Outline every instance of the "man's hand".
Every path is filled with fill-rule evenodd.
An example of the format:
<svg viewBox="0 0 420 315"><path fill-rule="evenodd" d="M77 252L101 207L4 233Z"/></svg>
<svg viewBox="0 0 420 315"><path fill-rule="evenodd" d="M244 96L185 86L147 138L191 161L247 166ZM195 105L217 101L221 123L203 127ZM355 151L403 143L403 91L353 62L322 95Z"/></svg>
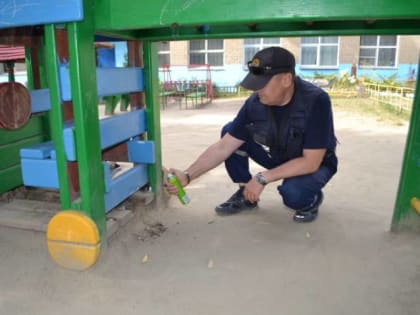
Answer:
<svg viewBox="0 0 420 315"><path fill-rule="evenodd" d="M254 177L246 184L243 192L245 199L251 202L258 202L261 194L264 189L264 186L260 184L256 181L255 177Z"/></svg>
<svg viewBox="0 0 420 315"><path fill-rule="evenodd" d="M178 191L177 187L171 184L167 181L167 174L170 173L175 175L178 179L182 186L185 187L188 183L188 179L184 173L180 170L172 168L171 168L168 170L165 169L164 174L165 178L164 179L164 185L169 194L177 195L178 193Z"/></svg>

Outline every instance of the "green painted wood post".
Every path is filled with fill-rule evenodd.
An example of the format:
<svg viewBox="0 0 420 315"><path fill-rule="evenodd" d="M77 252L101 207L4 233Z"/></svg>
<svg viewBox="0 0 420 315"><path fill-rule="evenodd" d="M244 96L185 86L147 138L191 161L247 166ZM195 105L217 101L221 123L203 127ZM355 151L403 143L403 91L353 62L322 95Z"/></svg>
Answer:
<svg viewBox="0 0 420 315"><path fill-rule="evenodd" d="M102 241L106 236L105 204L104 197L105 191L104 174L101 159L100 137L98 113L98 100L96 76L96 67L94 42L93 0L84 0L84 20L80 22L73 22L68 24L69 50L69 59L71 90L73 105L76 147L77 147L77 156L79 175L81 204L80 203L80 210L92 219L97 225ZM74 207L79 206L74 203Z"/></svg>
<svg viewBox="0 0 420 315"><path fill-rule="evenodd" d="M34 88L34 80L33 67L31 55L31 48L27 47L25 47L25 64L27 75L27 87L29 90L33 90Z"/></svg>
<svg viewBox="0 0 420 315"><path fill-rule="evenodd" d="M71 206L71 202L69 180L67 170L67 161L64 148L63 131L63 117L58 70L58 57L56 48L55 29L54 25L45 25L44 30L46 53L46 68L48 85L50 93L51 109L50 113L52 138L55 145L58 174L60 190L61 209L69 209Z"/></svg>
<svg viewBox="0 0 420 315"><path fill-rule="evenodd" d="M6 67L8 74L8 82L15 82L15 78L14 71L15 63L13 61L10 61L6 62Z"/></svg>
<svg viewBox="0 0 420 315"><path fill-rule="evenodd" d="M162 159L161 134L159 92L158 64L157 49L157 43L147 41L143 43L144 57L144 71L145 83L146 105L147 122L148 130L147 135L149 140L153 140L155 144L155 153L156 159L155 164L149 165L149 177L151 186L157 200L161 199L162 193Z"/></svg>
<svg viewBox="0 0 420 315"><path fill-rule="evenodd" d="M420 217L410 205L410 201L413 197L420 198L420 93L420 72L417 78L415 98L414 98L410 123L404 157L402 169L400 177L398 192L391 226L391 231L396 231L402 229L402 228L420 231Z"/></svg>

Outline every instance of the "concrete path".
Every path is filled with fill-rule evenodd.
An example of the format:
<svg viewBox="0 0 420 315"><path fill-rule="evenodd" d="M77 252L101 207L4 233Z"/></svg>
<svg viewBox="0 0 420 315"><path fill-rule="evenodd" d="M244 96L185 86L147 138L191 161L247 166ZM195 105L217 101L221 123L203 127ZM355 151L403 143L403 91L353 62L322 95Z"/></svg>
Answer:
<svg viewBox="0 0 420 315"><path fill-rule="evenodd" d="M276 314L295 315L416 315L420 313L420 235L412 233L393 234L389 231L406 136L406 127L381 125L373 120L335 111L335 120L339 144L340 171L325 190L325 200L318 220L310 224L297 224L292 221L292 213L282 206L274 184L265 189L258 210L226 218L214 216L214 206L229 197L237 188L229 182L222 165L192 183L187 190L193 202L184 207L173 197L159 209L138 209L135 219L116 235L93 268L84 272L74 272L57 267L49 258L43 233L0 227L0 314L63 314L87 314L236 315ZM198 110L177 110L175 103L162 112L163 158L165 166L184 168L209 144L217 140L221 126L233 117L242 102L235 100L215 103Z"/></svg>

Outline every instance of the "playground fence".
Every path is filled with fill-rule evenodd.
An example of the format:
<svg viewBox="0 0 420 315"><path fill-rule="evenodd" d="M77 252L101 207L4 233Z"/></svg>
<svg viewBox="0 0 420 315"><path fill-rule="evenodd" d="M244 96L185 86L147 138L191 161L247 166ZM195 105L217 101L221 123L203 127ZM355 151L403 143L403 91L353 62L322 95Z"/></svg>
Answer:
<svg viewBox="0 0 420 315"><path fill-rule="evenodd" d="M415 93L415 89L406 87L401 87L388 85L368 83L364 83L364 94L377 101L391 106L397 109L398 112L406 111L411 113L413 101Z"/></svg>

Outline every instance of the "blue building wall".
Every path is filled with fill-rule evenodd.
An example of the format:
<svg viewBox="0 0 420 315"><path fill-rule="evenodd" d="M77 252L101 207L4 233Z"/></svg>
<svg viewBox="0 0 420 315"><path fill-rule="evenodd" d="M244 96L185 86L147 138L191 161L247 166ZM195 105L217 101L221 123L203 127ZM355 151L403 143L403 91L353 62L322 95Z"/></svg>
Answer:
<svg viewBox="0 0 420 315"><path fill-rule="evenodd" d="M418 69L418 65L406 64L399 64L397 69L369 69L357 68L357 73L356 71L358 77L366 77L375 80L379 81L390 77L396 75L395 81L396 80L402 83L409 79L415 79ZM315 73L325 75L329 75L334 74L341 77L344 73L351 74L351 64L340 64L338 69L324 70L318 70L301 69L299 65L297 65L296 70L298 75L306 77L313 77Z"/></svg>
<svg viewBox="0 0 420 315"><path fill-rule="evenodd" d="M357 77L367 77L377 81L379 81L390 78L392 76L396 75L395 81L396 80L402 83L409 79L415 79L418 69L418 65L404 64L399 64L398 69L363 69L357 68ZM234 86L238 85L248 72L242 65L226 65L221 69L215 68L211 70L211 76L213 83L217 86ZM206 79L206 69L190 69L186 66L175 66L170 68L170 75L161 70L159 74L160 81L168 80L169 76L172 81L181 81L204 80ZM296 74L303 77L313 77L317 74L326 75L330 75L334 74L338 77L342 76L346 73L350 76L352 64L341 64L338 69L302 69L298 63L296 66Z"/></svg>
<svg viewBox="0 0 420 315"><path fill-rule="evenodd" d="M418 64L399 64L397 69L365 69L357 68L357 77L367 77L377 81L381 81L390 77L396 75L396 80L402 83L409 79L415 79L418 71ZM238 85L247 73L246 67L240 64L228 65L218 68L211 68L211 74L212 82L217 86L234 86ZM159 74L159 78L161 82L169 79L173 81L184 81L205 80L207 75L205 68L190 68L186 66L171 66L169 75L160 69ZM334 74L340 78L344 73L351 74L351 64L340 64L337 69L307 69L301 68L300 64L296 64L296 72L298 76L313 78L315 74L328 75ZM114 42L116 63L117 66L123 66L126 61L127 47L125 42Z"/></svg>

